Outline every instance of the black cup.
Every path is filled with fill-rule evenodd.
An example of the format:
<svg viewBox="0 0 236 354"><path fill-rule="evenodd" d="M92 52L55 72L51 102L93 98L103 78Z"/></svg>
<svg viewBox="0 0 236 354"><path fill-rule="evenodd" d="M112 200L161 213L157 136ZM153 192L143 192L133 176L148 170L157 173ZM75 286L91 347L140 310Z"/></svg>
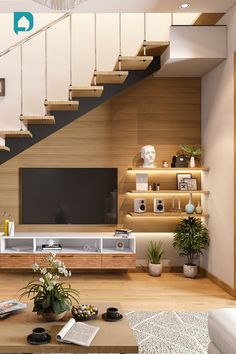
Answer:
<svg viewBox="0 0 236 354"><path fill-rule="evenodd" d="M109 307L111 308L107 308L107 318L112 319L117 319L119 316L118 310L117 308Z"/></svg>
<svg viewBox="0 0 236 354"><path fill-rule="evenodd" d="M44 328L38 327L39 328L34 328L32 331L32 335L35 340L42 340L42 341L46 339L47 338L46 331Z"/></svg>

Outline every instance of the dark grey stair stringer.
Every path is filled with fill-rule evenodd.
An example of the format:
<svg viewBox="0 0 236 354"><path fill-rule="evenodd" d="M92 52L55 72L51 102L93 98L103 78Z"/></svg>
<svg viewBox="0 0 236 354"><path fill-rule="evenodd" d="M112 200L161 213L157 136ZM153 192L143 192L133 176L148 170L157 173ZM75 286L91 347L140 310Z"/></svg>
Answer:
<svg viewBox="0 0 236 354"><path fill-rule="evenodd" d="M2 164L38 142L54 133L58 130L69 124L73 121L79 118L103 103L116 95L125 89L138 82L160 69L160 57L154 57L152 62L145 71L130 71L128 76L124 83L120 85L114 84L105 84L103 93L101 97L95 98L79 98L79 107L78 111L68 112L51 112L49 113L55 116L56 124L54 125L28 125L28 130L33 134L33 138L29 139L25 139L7 138L4 144L10 148L10 152L4 152L0 153L0 164Z"/></svg>

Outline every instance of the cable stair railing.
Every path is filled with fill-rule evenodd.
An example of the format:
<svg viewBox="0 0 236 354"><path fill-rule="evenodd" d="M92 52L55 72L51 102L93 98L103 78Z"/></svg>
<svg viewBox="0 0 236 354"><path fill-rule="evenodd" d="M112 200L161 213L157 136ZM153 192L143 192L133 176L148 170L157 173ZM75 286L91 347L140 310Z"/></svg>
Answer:
<svg viewBox="0 0 236 354"><path fill-rule="evenodd" d="M15 131L0 131L0 152L11 151L5 144L5 140L9 138L32 138L33 136L27 126L39 124L44 125L52 125L56 123L55 116L50 112L71 111L79 111L79 102L78 98L97 98L101 97L104 91L104 85L123 85L127 78L130 70L146 70L153 60L154 56L149 54L150 50L155 56L155 49L159 50L168 46L168 42L147 42L146 37L146 15L144 12L144 40L136 56L122 56L122 44L121 40L122 36L122 14L119 12L119 51L118 58L113 71L98 71L97 54L97 13L94 14L94 70L92 80L90 86L73 86L72 55L72 40L73 36L72 25L72 13L68 12L59 18L51 22L26 38L16 43L0 53L0 58L17 48L20 48L20 113L19 117L20 123L20 129ZM69 59L69 77L68 100L58 101L54 101L48 100L48 30L65 19L69 17ZM24 89L23 62L23 48L24 44L30 41L44 31L44 66L45 86L44 90L45 98L44 103L45 111L45 115L24 115L24 99L23 95Z"/></svg>

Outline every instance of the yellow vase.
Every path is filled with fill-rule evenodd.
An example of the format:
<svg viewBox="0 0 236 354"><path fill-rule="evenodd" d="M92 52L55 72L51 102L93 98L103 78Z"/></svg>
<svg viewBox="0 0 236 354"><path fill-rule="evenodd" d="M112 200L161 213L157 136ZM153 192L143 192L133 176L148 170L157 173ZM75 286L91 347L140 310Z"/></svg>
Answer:
<svg viewBox="0 0 236 354"><path fill-rule="evenodd" d="M5 219L4 222L4 235L7 236L9 235L9 219Z"/></svg>

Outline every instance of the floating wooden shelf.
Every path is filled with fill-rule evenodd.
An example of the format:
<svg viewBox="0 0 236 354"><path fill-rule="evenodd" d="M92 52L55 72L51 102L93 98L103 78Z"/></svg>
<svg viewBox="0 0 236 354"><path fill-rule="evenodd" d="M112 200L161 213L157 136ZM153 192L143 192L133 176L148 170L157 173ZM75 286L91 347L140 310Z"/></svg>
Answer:
<svg viewBox="0 0 236 354"><path fill-rule="evenodd" d="M128 168L128 171L138 172L142 172L146 173L147 172L171 172L169 171L177 172L178 174L179 170L181 172L200 171L209 171L209 169L208 167L204 167L186 168L145 168L139 167L141 168Z"/></svg>
<svg viewBox="0 0 236 354"><path fill-rule="evenodd" d="M4 145L0 145L0 151L5 151L9 152L10 150L10 148Z"/></svg>
<svg viewBox="0 0 236 354"><path fill-rule="evenodd" d="M168 47L170 43L171 42L165 41L146 41L146 55L149 56L161 56ZM144 54L144 49L143 45L142 45L137 54L139 56Z"/></svg>
<svg viewBox="0 0 236 354"><path fill-rule="evenodd" d="M111 71L109 72L97 72L96 75L96 80L97 84L123 84L126 79L128 75L128 71Z"/></svg>
<svg viewBox="0 0 236 354"><path fill-rule="evenodd" d="M71 97L101 97L102 93L103 93L104 87L102 86L97 86L93 85L95 86L79 87L75 86L71 86L69 89L70 94L71 92Z"/></svg>
<svg viewBox="0 0 236 354"><path fill-rule="evenodd" d="M20 116L20 120L25 124L55 124L55 120L54 116Z"/></svg>
<svg viewBox="0 0 236 354"><path fill-rule="evenodd" d="M188 214L184 212L179 213L177 212L173 212L157 213L151 212L141 213L137 213L131 212L127 214L132 217L138 217L142 218L145 217L160 218L158 217L164 218L166 217L171 218L169 217L178 218L185 218L189 216L193 217L202 218L200 217L209 218L209 214L204 213L202 214Z"/></svg>
<svg viewBox="0 0 236 354"><path fill-rule="evenodd" d="M78 110L79 105L79 101L45 101L45 105L47 112L54 111L74 111Z"/></svg>
<svg viewBox="0 0 236 354"><path fill-rule="evenodd" d="M121 69L124 70L146 70L153 60L153 56L130 56L132 57L126 56L122 56L121 59ZM114 70L119 70L119 61L117 61Z"/></svg>
<svg viewBox="0 0 236 354"><path fill-rule="evenodd" d="M32 133L30 131L26 130L27 131L0 131L0 137L5 138L32 138Z"/></svg>
<svg viewBox="0 0 236 354"><path fill-rule="evenodd" d="M210 192L208 191L199 190L193 191L189 191L173 190L169 190L151 191L141 191L131 190L127 192L133 194L190 194L188 193L197 194L202 194L209 195Z"/></svg>

